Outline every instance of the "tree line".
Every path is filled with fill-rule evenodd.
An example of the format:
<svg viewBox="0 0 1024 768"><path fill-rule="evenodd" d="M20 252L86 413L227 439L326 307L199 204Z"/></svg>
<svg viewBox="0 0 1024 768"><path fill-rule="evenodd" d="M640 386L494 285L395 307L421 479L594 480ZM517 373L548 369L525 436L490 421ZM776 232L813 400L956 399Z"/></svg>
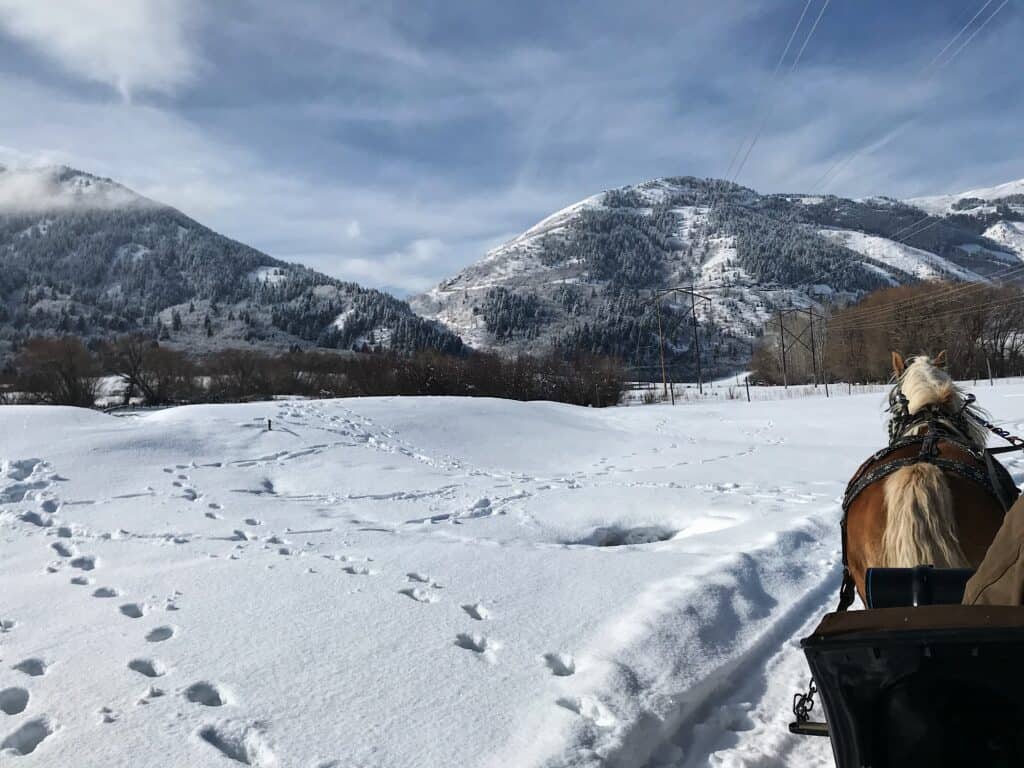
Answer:
<svg viewBox="0 0 1024 768"><path fill-rule="evenodd" d="M618 404L626 384L622 366L607 357L579 356L570 359L557 355L508 357L478 352L457 356L427 350L405 355L391 352L349 353L295 350L280 354L230 348L199 359L161 345L148 336L132 335L88 347L78 337L39 337L28 340L0 381L0 402L95 407L106 383L115 382L119 403L152 406L208 402L233 402L268 399L278 396L335 397L398 395L448 395L504 398L524 401L547 400L584 406L603 407Z"/></svg>
<svg viewBox="0 0 1024 768"><path fill-rule="evenodd" d="M891 377L890 350L898 350L906 355L947 353L947 367L954 378L965 379L1019 375L1024 371L1024 290L1017 286L935 281L878 290L847 306L827 308L814 319L814 346L810 345L811 319L803 312L788 312L768 323L751 362L753 380L769 384L804 383L815 381L883 382ZM782 340L785 336L785 373L783 369Z"/></svg>

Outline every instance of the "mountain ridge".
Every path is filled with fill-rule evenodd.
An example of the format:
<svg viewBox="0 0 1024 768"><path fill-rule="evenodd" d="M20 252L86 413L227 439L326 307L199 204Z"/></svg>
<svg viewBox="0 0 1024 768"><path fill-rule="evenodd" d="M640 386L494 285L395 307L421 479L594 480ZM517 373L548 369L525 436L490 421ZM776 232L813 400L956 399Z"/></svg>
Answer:
<svg viewBox="0 0 1024 768"><path fill-rule="evenodd" d="M850 301L870 289L925 279L984 280L1021 264L1024 252L1024 198L998 196L1002 190L1015 191L1020 181L978 192L990 193L990 200L975 206L967 193L943 203L951 208L932 223L928 211L910 202L882 196L854 200L833 196L761 193L729 182L691 177L664 177L591 195L554 213L433 288L410 298L410 305L423 316L442 322L473 346L521 352L542 345L620 356L638 369L654 367L661 352L653 294L675 285L693 285L697 291L715 292L714 300L697 305L702 347L709 351L706 366L724 373L742 366L765 323L777 308L818 306L827 301ZM693 334L688 299L667 301L661 307L667 354L685 376L691 372Z"/></svg>
<svg viewBox="0 0 1024 768"><path fill-rule="evenodd" d="M30 335L72 333L92 340L128 333L144 333L168 345L201 354L227 347L367 349L462 351L462 341L446 329L413 313L407 303L387 294L318 273L301 265L285 262L211 230L172 207L153 201L113 181L60 165L27 169L0 168L0 256L5 268L0 275L0 358L7 356Z"/></svg>

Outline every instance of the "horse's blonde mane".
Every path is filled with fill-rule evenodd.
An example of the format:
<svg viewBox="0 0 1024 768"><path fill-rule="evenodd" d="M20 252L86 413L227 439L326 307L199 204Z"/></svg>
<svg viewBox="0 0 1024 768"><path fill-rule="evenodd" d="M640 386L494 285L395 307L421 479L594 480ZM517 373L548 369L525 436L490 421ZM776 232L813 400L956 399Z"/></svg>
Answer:
<svg viewBox="0 0 1024 768"><path fill-rule="evenodd" d="M981 417L985 413L972 404L966 404L966 396L945 370L935 365L928 355L920 355L911 359L909 363L897 379L893 394L900 390L907 401L906 410L912 417L928 406L936 406L943 412L952 417L962 413L968 416L963 425L958 427L958 431L967 432L963 436L980 449L987 444L987 434L982 426L969 416ZM896 398L890 397L891 403Z"/></svg>

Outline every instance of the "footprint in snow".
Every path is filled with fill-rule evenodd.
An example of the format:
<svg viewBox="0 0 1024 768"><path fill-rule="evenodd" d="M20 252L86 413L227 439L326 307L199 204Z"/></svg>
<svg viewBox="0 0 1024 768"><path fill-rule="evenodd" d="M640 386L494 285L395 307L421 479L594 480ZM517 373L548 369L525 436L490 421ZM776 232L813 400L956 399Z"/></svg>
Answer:
<svg viewBox="0 0 1024 768"><path fill-rule="evenodd" d="M495 663L496 659L495 652L501 648L501 643L486 636L474 633L461 633L456 636L455 645L460 648L471 651L490 663Z"/></svg>
<svg viewBox="0 0 1024 768"><path fill-rule="evenodd" d="M167 671L163 664L157 660L149 659L132 659L127 664L128 668L148 678L155 678L164 676Z"/></svg>
<svg viewBox="0 0 1024 768"><path fill-rule="evenodd" d="M443 589L443 585L436 582L426 575L415 572L410 572L406 574L408 582L421 583L426 584L435 589Z"/></svg>
<svg viewBox="0 0 1024 768"><path fill-rule="evenodd" d="M163 642L173 637L176 631L174 627L165 625L153 629L145 636L146 642L154 643Z"/></svg>
<svg viewBox="0 0 1024 768"><path fill-rule="evenodd" d="M363 576L374 575L377 573L368 567L357 565L348 565L341 570L350 575L358 575Z"/></svg>
<svg viewBox="0 0 1024 768"><path fill-rule="evenodd" d="M96 713L101 716L100 724L109 724L117 722L119 714L109 707L103 706Z"/></svg>
<svg viewBox="0 0 1024 768"><path fill-rule="evenodd" d="M13 620L9 619L2 619L0 622L0 633L5 633L10 631L17 626L17 622Z"/></svg>
<svg viewBox="0 0 1024 768"><path fill-rule="evenodd" d="M613 727L617 721L614 715L600 701L587 697L563 697L556 700L557 705L593 722L597 726L605 728Z"/></svg>
<svg viewBox="0 0 1024 768"><path fill-rule="evenodd" d="M117 589L109 587L99 587L91 594L95 597L100 598L111 598L119 596L120 593Z"/></svg>
<svg viewBox="0 0 1024 768"><path fill-rule="evenodd" d="M63 558L71 558L75 554L72 548L60 542L54 542L49 546L57 555Z"/></svg>
<svg viewBox="0 0 1024 768"><path fill-rule="evenodd" d="M200 739L214 748L224 756L238 763L256 768L272 768L278 765L278 760L269 746L258 725L237 723L225 721L215 724L208 724L201 727L197 733Z"/></svg>
<svg viewBox="0 0 1024 768"><path fill-rule="evenodd" d="M0 710L6 714L11 716L19 714L25 710L28 704L30 697L29 693L26 689L19 687L10 687L0 690Z"/></svg>
<svg viewBox="0 0 1024 768"><path fill-rule="evenodd" d="M549 670L554 676L563 677L567 677L573 675L576 670L575 659L570 654L549 653L544 655L544 660Z"/></svg>
<svg viewBox="0 0 1024 768"><path fill-rule="evenodd" d="M228 697L222 689L215 684L205 681L201 681L193 684L184 691L185 698L190 702L209 707L218 707L222 706L228 702Z"/></svg>
<svg viewBox="0 0 1024 768"><path fill-rule="evenodd" d="M99 561L93 556L80 556L70 560L70 565L74 568L85 571L90 571L95 569Z"/></svg>
<svg viewBox="0 0 1024 768"><path fill-rule="evenodd" d="M434 594L424 589L414 587L399 590L398 593L406 596L418 602L427 604L437 602L439 598Z"/></svg>
<svg viewBox="0 0 1024 768"><path fill-rule="evenodd" d="M33 657L24 660L12 666L13 669L31 677L36 677L45 675L47 670L48 665L42 659Z"/></svg>
<svg viewBox="0 0 1024 768"><path fill-rule="evenodd" d="M81 586L87 586L93 583L93 580L88 577L84 576L71 577L70 582L71 584Z"/></svg>
<svg viewBox="0 0 1024 768"><path fill-rule="evenodd" d="M461 605L461 609L474 620L479 621L488 620L491 616L490 612L482 603L477 603L473 604L465 604Z"/></svg>
<svg viewBox="0 0 1024 768"><path fill-rule="evenodd" d="M121 614L129 618L136 619L143 617L146 611L143 605L136 603L127 603L120 606L119 610Z"/></svg>
<svg viewBox="0 0 1024 768"><path fill-rule="evenodd" d="M16 755L21 756L29 755L50 735L55 731L55 725L45 716L27 721L0 742L0 753L10 750Z"/></svg>

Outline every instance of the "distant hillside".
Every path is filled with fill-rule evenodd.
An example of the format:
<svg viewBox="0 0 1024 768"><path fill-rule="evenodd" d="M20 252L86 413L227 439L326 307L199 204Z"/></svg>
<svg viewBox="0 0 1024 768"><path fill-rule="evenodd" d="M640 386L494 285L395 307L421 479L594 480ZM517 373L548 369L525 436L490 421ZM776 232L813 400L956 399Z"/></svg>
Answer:
<svg viewBox="0 0 1024 768"><path fill-rule="evenodd" d="M91 339L132 332L146 332L164 343L201 352L234 345L286 349L293 346L350 349L380 347L402 350L435 349L454 353L462 349L461 339L444 327L416 316L403 300L329 277L302 266L283 262L210 230L176 210L147 199L114 182L65 167L20 170L0 169L0 358L23 338L37 334L72 333Z"/></svg>
<svg viewBox="0 0 1024 768"><path fill-rule="evenodd" d="M924 205L881 197L860 200L787 194L765 195L727 182L686 177L660 179L595 195L558 212L409 303L422 315L439 320L474 346L525 351L549 345L619 356L639 367L656 365L658 360L658 316L651 296L664 287L691 284L714 300L696 304L705 367L723 374L746 364L752 343L776 308L849 300L875 288L926 279L979 280L1021 264L1024 253L1024 201L1014 193L976 207L970 199L951 199L938 220L930 221ZM693 336L689 300L678 295L663 303L661 320L667 340L666 353L680 374L692 374Z"/></svg>

